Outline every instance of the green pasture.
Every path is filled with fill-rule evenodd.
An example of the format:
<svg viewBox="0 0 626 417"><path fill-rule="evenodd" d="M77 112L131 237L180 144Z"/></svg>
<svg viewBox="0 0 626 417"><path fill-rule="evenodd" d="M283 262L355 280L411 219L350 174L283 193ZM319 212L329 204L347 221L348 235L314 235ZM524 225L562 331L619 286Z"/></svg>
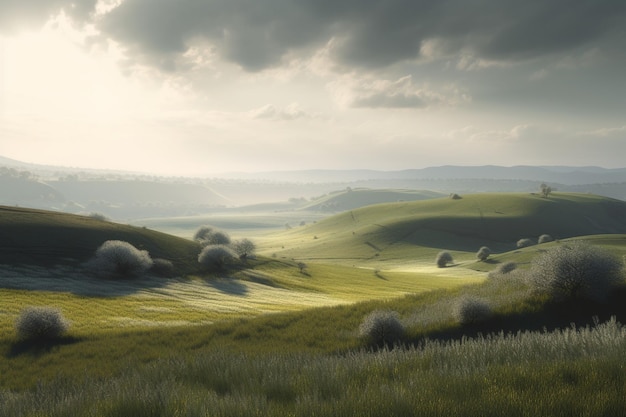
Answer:
<svg viewBox="0 0 626 417"><path fill-rule="evenodd" d="M572 323L586 325L616 317L622 324L626 319L625 289L620 288L604 303L555 304L530 290L521 273L505 279L487 278L488 273L504 262L515 262L522 272L539 253L574 239L583 239L626 257L626 210L623 202L595 196L555 193L547 199L533 194L486 194L367 206L289 229L253 235L260 255L229 271L211 274L198 270L196 257L200 248L193 242L141 227L126 226L83 217L15 208L0 209L0 222L0 415L23 416L92 415L102 416L311 415L440 415L443 409L450 415L572 415L613 415L624 407L624 328L616 322L595 330L561 331ZM80 266L104 240L122 239L176 264L180 277L108 281L89 276ZM64 338L50 343L35 344L16 340L13 323L25 306L59 307L72 326ZM362 319L374 310L394 310L407 331L402 347L375 352L357 336ZM494 315L483 324L460 326L454 314L455 305L466 295L488 300ZM547 232L557 241L518 249L514 243L521 238L536 238ZM447 268L436 268L434 259L440 250L450 250L455 262ZM476 261L475 252L485 244L494 252L485 262Z"/></svg>

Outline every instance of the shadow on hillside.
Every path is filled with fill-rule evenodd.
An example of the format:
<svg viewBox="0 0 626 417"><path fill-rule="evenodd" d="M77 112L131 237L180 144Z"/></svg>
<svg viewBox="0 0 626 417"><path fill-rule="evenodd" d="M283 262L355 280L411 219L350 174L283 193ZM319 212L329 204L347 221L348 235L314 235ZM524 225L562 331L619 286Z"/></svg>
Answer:
<svg viewBox="0 0 626 417"><path fill-rule="evenodd" d="M22 340L14 342L10 347L6 355L7 358L13 358L22 355L28 355L36 357L51 352L54 348L74 344L80 342L81 339L69 336L61 337L61 338L45 340Z"/></svg>
<svg viewBox="0 0 626 417"><path fill-rule="evenodd" d="M227 278L222 278L218 279L212 280L207 280L206 283L212 287L223 293L240 296L246 295L249 291L246 285L245 285L240 281L235 279Z"/></svg>
<svg viewBox="0 0 626 417"><path fill-rule="evenodd" d="M482 335L496 334L502 332L506 334L522 331L552 331L573 326L579 327L592 326L599 322L606 322L613 316L621 323L626 323L626 287L621 287L613 291L605 302L578 299L561 302L548 302L541 311L495 316L483 322L430 333L421 337L417 340L410 340L409 344L418 344L424 339L445 341L458 340L464 337L476 337Z"/></svg>
<svg viewBox="0 0 626 417"><path fill-rule="evenodd" d="M152 275L146 275L139 277L133 277L112 279L97 277L93 274L78 266L57 265L53 267L47 268L31 265L0 265L0 288L36 291L66 292L81 296L100 297L116 297L134 294L141 291L163 288L172 280Z"/></svg>

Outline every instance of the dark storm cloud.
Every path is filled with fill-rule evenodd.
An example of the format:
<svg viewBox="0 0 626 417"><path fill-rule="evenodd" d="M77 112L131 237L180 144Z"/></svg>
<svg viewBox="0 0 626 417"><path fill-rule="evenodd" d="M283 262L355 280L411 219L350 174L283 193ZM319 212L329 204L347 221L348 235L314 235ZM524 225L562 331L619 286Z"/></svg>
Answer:
<svg viewBox="0 0 626 417"><path fill-rule="evenodd" d="M0 33L5 33L22 28L24 26L40 26L46 22L50 16L57 14L63 11L69 16L81 20L88 19L94 9L97 0L2 0L0 3Z"/></svg>
<svg viewBox="0 0 626 417"><path fill-rule="evenodd" d="M184 52L195 38L203 38L214 44L223 57L253 71L278 65L287 52L308 52L310 47L319 47L334 39L333 58L346 66L382 67L404 60L418 58L423 41L436 39L446 52L454 54L462 50L491 60L516 60L563 52L613 39L614 44L624 40L626 2L615 0L534 0L522 1L490 0L174 0L127 0L100 21L100 27L105 33L126 45L135 53L146 56L174 57Z"/></svg>
<svg viewBox="0 0 626 417"><path fill-rule="evenodd" d="M286 0L124 0L121 5L96 21L104 37L111 37L127 47L131 58L151 63L174 61L199 39L209 42L222 57L252 72L279 65L287 53L307 54L333 40L331 56L337 63L350 67L380 68L402 61L419 57L424 41L436 40L441 53L451 55L462 52L491 60L512 61L568 52L580 47L598 46L605 42L622 46L626 40L626 1L619 0ZM42 23L46 17L62 10L76 18L90 19L96 0L2 0L0 6L0 32L16 19Z"/></svg>

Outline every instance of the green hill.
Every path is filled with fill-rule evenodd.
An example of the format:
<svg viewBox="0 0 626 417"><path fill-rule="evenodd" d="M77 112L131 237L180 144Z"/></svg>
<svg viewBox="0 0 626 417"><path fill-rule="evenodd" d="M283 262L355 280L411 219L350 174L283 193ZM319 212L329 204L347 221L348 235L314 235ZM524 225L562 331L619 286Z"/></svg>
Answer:
<svg viewBox="0 0 626 417"><path fill-rule="evenodd" d="M10 207L0 207L0 263L9 264L30 264L48 266L61 263L83 262L90 258L98 247L106 240L124 240L143 250L147 250L153 258L163 258L171 260L180 271L188 271L196 265L199 248L195 242L146 229L99 220L94 218L63 213L31 209Z"/></svg>
<svg viewBox="0 0 626 417"><path fill-rule="evenodd" d="M522 238L536 239L543 234L549 234L558 239L586 235L626 233L626 202L593 195L556 193L547 198L532 194L492 193L467 195L459 199L444 198L421 201L374 205L341 213L304 228L298 228L275 237L274 243L264 249L288 257L314 259L416 259L415 246L432 249L418 253L428 259L437 251L443 249L468 252L476 252L480 246L487 245L494 251L503 252L515 249L517 241Z"/></svg>
<svg viewBox="0 0 626 417"><path fill-rule="evenodd" d="M431 191L399 190L391 189L369 189L365 188L359 189L352 189L348 189L331 193L315 200L301 208L303 210L337 212L354 209L375 204L408 201L413 201L431 199L441 197L445 194L437 192Z"/></svg>

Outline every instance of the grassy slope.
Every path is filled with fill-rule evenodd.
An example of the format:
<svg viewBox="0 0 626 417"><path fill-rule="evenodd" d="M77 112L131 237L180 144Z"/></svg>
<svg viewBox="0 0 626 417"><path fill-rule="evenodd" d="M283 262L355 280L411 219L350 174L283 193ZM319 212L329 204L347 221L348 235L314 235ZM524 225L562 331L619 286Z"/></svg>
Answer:
<svg viewBox="0 0 626 417"><path fill-rule="evenodd" d="M302 259L349 262L373 262L407 260L426 261L434 259L435 253L443 249L474 254L480 246L487 245L495 252L504 252L515 249L517 240L524 238L535 238L544 233L550 234L556 238L612 233L626 233L626 203L602 197L579 194L555 194L546 199L537 195L492 193L467 195L458 201L446 198L422 201L375 205L339 214L309 226L281 233L261 247L265 253Z"/></svg>
<svg viewBox="0 0 626 417"><path fill-rule="evenodd" d="M148 250L153 258L165 258L171 260L181 272L194 270L197 263L197 255L199 251L197 244L191 241L146 229L93 219L93 218L62 213L22 208L0 207L0 264L31 264L48 266L60 263L73 262L82 262L90 258L98 247L106 240L123 240L129 242L138 248Z"/></svg>
<svg viewBox="0 0 626 417"><path fill-rule="evenodd" d="M388 189L355 189L336 192L319 198L307 204L300 208L302 210L316 210L336 212L340 211L351 210L369 205L394 202L403 201L425 200L444 196L442 193L430 191L400 190Z"/></svg>

